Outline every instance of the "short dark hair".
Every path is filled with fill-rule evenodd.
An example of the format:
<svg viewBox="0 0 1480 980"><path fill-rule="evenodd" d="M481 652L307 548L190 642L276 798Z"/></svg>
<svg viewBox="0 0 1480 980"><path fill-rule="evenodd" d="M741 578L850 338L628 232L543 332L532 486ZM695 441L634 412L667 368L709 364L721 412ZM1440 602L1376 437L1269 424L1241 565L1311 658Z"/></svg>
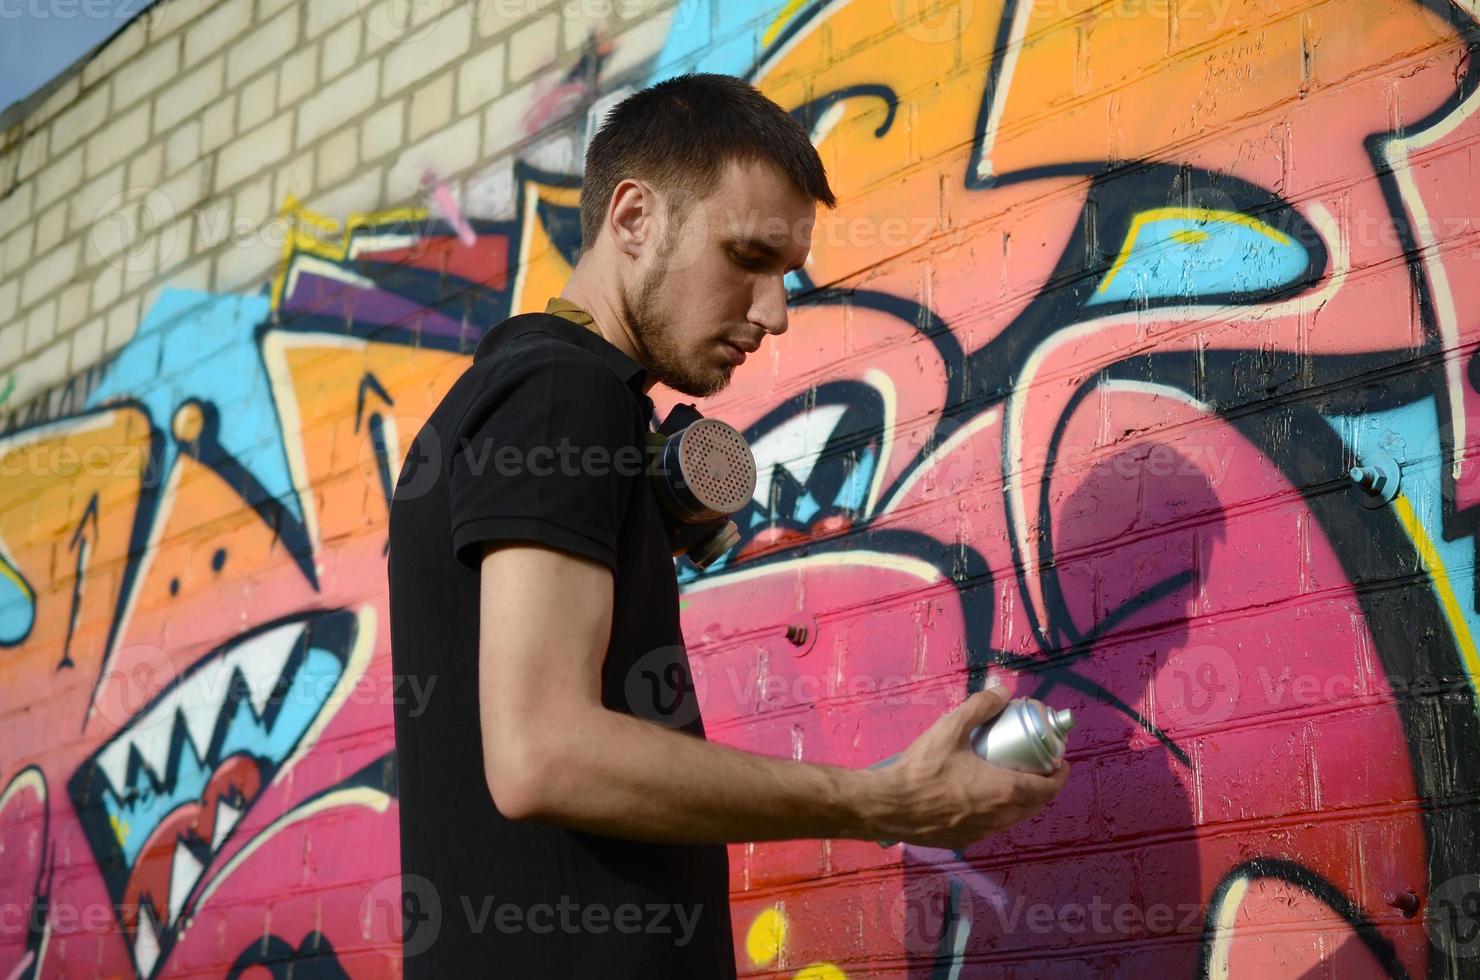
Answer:
<svg viewBox="0 0 1480 980"><path fill-rule="evenodd" d="M704 198L715 189L728 162L771 161L805 193L832 209L837 205L822 163L806 129L787 112L748 83L732 76L709 73L691 73L671 77L630 95L611 109L587 148L580 207L583 252L594 245L616 186L626 178L642 178L671 200L675 191L683 192L675 219L682 223L685 203Z"/></svg>

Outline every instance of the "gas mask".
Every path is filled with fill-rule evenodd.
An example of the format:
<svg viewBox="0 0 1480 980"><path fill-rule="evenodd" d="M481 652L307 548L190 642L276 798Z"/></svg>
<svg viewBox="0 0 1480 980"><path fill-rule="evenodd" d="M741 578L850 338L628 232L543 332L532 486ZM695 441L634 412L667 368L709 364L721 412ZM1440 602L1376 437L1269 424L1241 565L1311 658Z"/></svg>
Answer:
<svg viewBox="0 0 1480 980"><path fill-rule="evenodd" d="M739 541L739 530L729 516L743 508L754 495L757 477L756 461L746 440L736 429L719 420L702 417L693 404L677 404L655 432L648 433L648 444L653 457L648 467L674 557L685 553L698 568L705 569Z"/></svg>

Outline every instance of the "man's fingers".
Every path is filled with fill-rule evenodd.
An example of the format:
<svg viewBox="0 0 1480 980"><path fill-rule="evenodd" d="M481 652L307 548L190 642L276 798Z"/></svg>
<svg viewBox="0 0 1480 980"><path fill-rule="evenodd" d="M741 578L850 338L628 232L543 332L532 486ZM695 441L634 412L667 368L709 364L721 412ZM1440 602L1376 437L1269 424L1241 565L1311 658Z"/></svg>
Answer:
<svg viewBox="0 0 1480 980"><path fill-rule="evenodd" d="M1044 797L1050 799L1060 791L1067 780L1071 767L1069 761L1060 759L1058 768L1053 772L1047 775L1031 774L1033 787Z"/></svg>

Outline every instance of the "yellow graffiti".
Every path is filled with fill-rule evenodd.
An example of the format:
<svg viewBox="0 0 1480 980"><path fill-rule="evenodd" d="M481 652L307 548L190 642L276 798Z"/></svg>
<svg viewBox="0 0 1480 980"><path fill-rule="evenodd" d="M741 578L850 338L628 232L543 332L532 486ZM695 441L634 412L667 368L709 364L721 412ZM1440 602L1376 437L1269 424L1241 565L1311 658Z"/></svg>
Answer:
<svg viewBox="0 0 1480 980"><path fill-rule="evenodd" d="M129 835L130 825L125 821L121 820L117 814L110 814L108 819L113 831L121 844Z"/></svg>
<svg viewBox="0 0 1480 980"><path fill-rule="evenodd" d="M847 976L845 972L832 963L820 963L810 965L794 975L793 980L846 980Z"/></svg>
<svg viewBox="0 0 1480 980"><path fill-rule="evenodd" d="M1189 230L1185 229L1172 232L1170 236L1172 240L1184 244L1198 244L1209 239L1210 236L1205 232L1197 230Z"/></svg>
<svg viewBox="0 0 1480 980"><path fill-rule="evenodd" d="M29 584L10 563L3 554L0 554L0 576L10 581L27 602L34 602L37 597Z"/></svg>
<svg viewBox="0 0 1480 980"><path fill-rule="evenodd" d="M1434 589L1438 596L1446 619L1449 623L1466 669L1472 689L1480 691L1476 684L1480 679L1480 660L1461 605L1453 589L1445 564L1407 497L1400 493L1393 500L1394 511L1417 550L1424 567L1429 570Z"/></svg>
<svg viewBox="0 0 1480 980"><path fill-rule="evenodd" d="M272 284L271 303L273 309L279 309L290 261L295 252L309 254L336 261L347 258L351 239L355 230L362 226L426 220L428 213L425 208L400 208L377 212L355 213L342 221L304 208L295 195L288 194L279 213L289 219L291 229L284 242L283 253Z"/></svg>
<svg viewBox="0 0 1480 980"><path fill-rule="evenodd" d="M808 0L789 0L764 32L761 39L762 47L769 46L784 27L799 10L807 4Z"/></svg>
<svg viewBox="0 0 1480 980"><path fill-rule="evenodd" d="M776 908L769 908L762 911L752 923L748 930L746 938L746 952L755 965L768 965L778 957L785 943L788 922L782 912Z"/></svg>

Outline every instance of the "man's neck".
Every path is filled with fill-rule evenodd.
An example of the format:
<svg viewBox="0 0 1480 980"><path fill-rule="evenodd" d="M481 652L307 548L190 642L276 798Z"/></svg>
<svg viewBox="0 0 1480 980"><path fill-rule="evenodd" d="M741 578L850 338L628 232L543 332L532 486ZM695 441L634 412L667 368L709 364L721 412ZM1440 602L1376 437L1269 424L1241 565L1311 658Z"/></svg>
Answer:
<svg viewBox="0 0 1480 980"><path fill-rule="evenodd" d="M608 295L608 291L600 289L583 274L579 265L560 294L561 298L587 312L592 318L596 331L630 358L646 367L648 363L645 350L619 312L618 304ZM650 376L644 383L644 392L649 392L657 380Z"/></svg>

